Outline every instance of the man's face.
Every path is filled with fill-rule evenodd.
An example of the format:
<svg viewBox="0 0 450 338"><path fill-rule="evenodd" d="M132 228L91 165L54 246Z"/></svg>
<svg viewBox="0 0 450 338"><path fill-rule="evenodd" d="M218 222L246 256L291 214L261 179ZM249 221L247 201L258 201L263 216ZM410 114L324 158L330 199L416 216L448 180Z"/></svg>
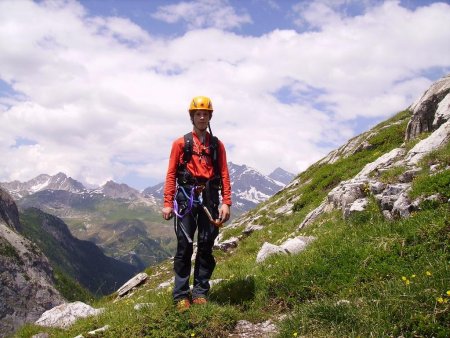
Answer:
<svg viewBox="0 0 450 338"><path fill-rule="evenodd" d="M195 127L201 131L203 131L207 129L209 121L210 121L210 111L206 110L196 110L193 114L193 122Z"/></svg>

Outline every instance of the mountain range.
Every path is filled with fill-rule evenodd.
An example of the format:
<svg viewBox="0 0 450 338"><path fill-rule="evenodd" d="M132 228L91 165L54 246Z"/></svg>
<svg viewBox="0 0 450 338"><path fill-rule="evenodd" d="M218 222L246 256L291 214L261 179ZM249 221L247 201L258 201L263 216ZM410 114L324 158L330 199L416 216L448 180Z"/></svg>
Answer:
<svg viewBox="0 0 450 338"><path fill-rule="evenodd" d="M163 182L145 189L141 192L123 183L117 183L111 180L99 187L91 189L86 188L82 183L62 173L54 175L42 174L26 182L15 181L9 182L0 182L0 186L5 188L21 206L27 207L31 206L44 209L51 213L55 212L58 216L71 216L76 210L87 206L97 200L108 198L116 200L133 201L133 205L145 205L156 210L161 206L163 198ZM294 175L280 168L275 169L271 174L265 175L254 169L245 165L240 165L229 162L228 164L232 186L233 214L238 215L253 208L259 203L267 199L281 189L293 179ZM64 215L60 212L69 204L73 206L73 210L65 210L70 214Z"/></svg>

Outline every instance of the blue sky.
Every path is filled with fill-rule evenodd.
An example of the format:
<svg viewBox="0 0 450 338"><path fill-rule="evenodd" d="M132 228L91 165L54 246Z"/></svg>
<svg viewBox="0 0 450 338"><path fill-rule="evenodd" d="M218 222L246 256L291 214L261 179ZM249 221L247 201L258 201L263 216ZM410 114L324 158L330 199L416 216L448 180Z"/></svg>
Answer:
<svg viewBox="0 0 450 338"><path fill-rule="evenodd" d="M111 179L140 189L163 182L172 140L192 129L187 114L188 103L194 95L210 95L215 108L212 124L213 132L226 144L228 160L240 164L246 164L268 174L278 166L297 174L353 137L409 106L436 80L450 72L450 2L446 1L317 0L313 1L233 0L160 1L132 0L61 0L47 1L1 0L0 5L0 149L4 163L0 169L0 181L27 180L43 173L54 174L61 171L89 185L100 185Z"/></svg>

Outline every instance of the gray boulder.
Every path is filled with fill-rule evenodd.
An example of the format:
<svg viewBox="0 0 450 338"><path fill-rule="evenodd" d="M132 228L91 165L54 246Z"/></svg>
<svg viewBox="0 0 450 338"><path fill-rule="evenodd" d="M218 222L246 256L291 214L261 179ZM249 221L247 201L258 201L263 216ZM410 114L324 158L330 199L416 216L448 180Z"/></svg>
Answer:
<svg viewBox="0 0 450 338"><path fill-rule="evenodd" d="M217 249L227 252L229 250L238 246L239 238L235 237L232 237L227 240L220 242L215 243L214 248Z"/></svg>
<svg viewBox="0 0 450 338"><path fill-rule="evenodd" d="M244 320L239 320L236 325L233 332L227 337L232 337L236 338L240 337L253 338L265 337L269 338L270 337L274 337L278 332L276 325L270 320L260 323L252 323L248 321Z"/></svg>
<svg viewBox="0 0 450 338"><path fill-rule="evenodd" d="M265 242L258 253L256 259L256 263L260 263L264 261L269 257L276 254L287 254L287 251L279 246L266 242Z"/></svg>
<svg viewBox="0 0 450 338"><path fill-rule="evenodd" d="M66 328L72 325L77 319L100 314L105 310L103 309L96 309L82 302L77 302L69 303L65 303L55 307L43 313L41 317L35 322L35 324L48 327Z"/></svg>
<svg viewBox="0 0 450 338"><path fill-rule="evenodd" d="M117 290L118 297L122 297L135 288L146 281L148 277L149 276L145 273L139 273L128 281Z"/></svg>
<svg viewBox="0 0 450 338"><path fill-rule="evenodd" d="M278 246L267 242L264 243L257 255L256 262L260 263L264 261L269 257L276 254L281 254L285 255L292 254L297 254L301 252L313 241L314 241L315 237L309 236L299 236L297 237L288 239L285 242Z"/></svg>
<svg viewBox="0 0 450 338"><path fill-rule="evenodd" d="M264 227L262 225L250 224L242 231L242 234L247 235L247 236L254 232L255 231L259 231L263 229Z"/></svg>
<svg viewBox="0 0 450 338"><path fill-rule="evenodd" d="M280 245L280 247L290 254L297 254L304 250L308 244L312 242L315 238L316 237L310 236L298 236L298 237L287 239L284 243Z"/></svg>

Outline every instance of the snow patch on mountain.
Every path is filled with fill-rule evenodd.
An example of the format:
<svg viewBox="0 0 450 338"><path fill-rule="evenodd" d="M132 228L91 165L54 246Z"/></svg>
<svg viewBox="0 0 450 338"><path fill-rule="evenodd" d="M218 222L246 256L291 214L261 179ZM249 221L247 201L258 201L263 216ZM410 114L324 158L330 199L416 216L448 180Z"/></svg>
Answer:
<svg viewBox="0 0 450 338"><path fill-rule="evenodd" d="M237 192L235 195L242 199L244 199L250 202L256 203L257 204L266 200L271 196L266 194L265 194L259 191L258 191L256 187L251 186L248 190L241 192Z"/></svg>

